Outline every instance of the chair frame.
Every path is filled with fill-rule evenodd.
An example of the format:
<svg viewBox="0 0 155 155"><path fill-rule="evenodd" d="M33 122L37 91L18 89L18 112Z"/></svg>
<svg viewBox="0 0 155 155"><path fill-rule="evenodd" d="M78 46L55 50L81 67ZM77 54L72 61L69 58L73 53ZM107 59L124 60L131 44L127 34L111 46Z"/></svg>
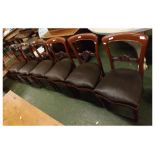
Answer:
<svg viewBox="0 0 155 155"><path fill-rule="evenodd" d="M18 61L21 62L23 60L27 62L27 58L26 57L20 49L20 45L18 44L12 44L14 45L10 45L9 49L12 51ZM12 73L8 72L8 76L12 78L13 79L17 80L22 81L20 77L18 76L21 74L17 73ZM19 54L19 56L17 55L16 54L14 50L18 50Z"/></svg>
<svg viewBox="0 0 155 155"><path fill-rule="evenodd" d="M34 60L30 58L29 58L24 52L22 48L22 46L29 46L30 48L29 47L30 53L31 51L35 59L36 57L32 51L32 49L28 43L20 43L19 46L19 51L22 55L24 58L26 62L25 66L29 61ZM24 74L18 73L18 78L19 78L21 82L31 84L27 77L28 77L28 76Z"/></svg>
<svg viewBox="0 0 155 155"><path fill-rule="evenodd" d="M103 78L103 77L105 74L103 69L101 60L99 55L98 48L98 39L97 35L96 35L92 33L81 33L83 34L78 34L70 37L68 38L68 42L73 51L75 55L78 60L79 64L80 65L84 63L86 63L81 60L81 59L79 55L79 53L76 48L75 48L73 44L78 41L86 40L90 40L90 41L94 42L95 46L95 49L93 57L94 56L95 56L97 60L97 63L99 67L101 70L100 78L99 79ZM67 83L66 86L67 87L72 90L72 91L74 95L74 97L79 98L80 98L81 91L83 93L90 93L91 96L93 96L93 98L97 98L96 97L94 93L93 89L89 88L79 87L69 83Z"/></svg>
<svg viewBox="0 0 155 155"><path fill-rule="evenodd" d="M144 58L146 51L148 40L148 36L143 34L137 33L115 33L117 34L113 34L106 36L102 37L102 43L106 50L106 52L108 56L110 63L110 65L112 70L115 69L114 62L115 61L123 61L136 62L139 66L139 67L138 71L141 76L141 77L143 81L144 70L143 66L144 62ZM108 45L110 42L114 42L117 41L132 41L137 43L141 45L140 57L138 59L134 59L125 55L124 56L114 57L111 54L110 49ZM118 102L115 102L110 100L103 96L96 93L96 96L100 103L102 100L106 100L108 102L112 104L115 104L128 107L132 109L134 117L134 119L137 123L138 119L139 106L140 100L139 102L137 106L138 107L136 107L129 105Z"/></svg>
<svg viewBox="0 0 155 155"><path fill-rule="evenodd" d="M62 60L58 60L53 49L54 48L50 48L54 45L52 44L57 44L59 43L63 45L67 56L69 58L70 62L73 67L72 70L74 69L75 65L73 60L70 54L67 46L67 42L65 38L61 37L55 37L48 39L46 42L46 43L48 50L49 55L54 58L54 63L56 63ZM58 89L62 87L65 87L66 86L66 82L64 81L52 81L48 79L45 79L48 81L48 85L49 84L56 89Z"/></svg>
<svg viewBox="0 0 155 155"><path fill-rule="evenodd" d="M48 56L48 60L49 59L55 63L54 60L53 56L50 55L48 51L48 48L46 44L46 41L42 40L38 40L34 42L29 45L31 49L31 51L37 60L40 62L43 60L45 60ZM34 76L33 74L29 74L28 78L26 75L27 80L33 85L38 86L42 86L43 84L44 77L40 76ZM44 50L45 48L44 55L41 55L38 51L36 47L37 46L39 46L37 45L43 46ZM38 56L37 58L34 53L35 52L36 52ZM45 59L44 57L45 55Z"/></svg>

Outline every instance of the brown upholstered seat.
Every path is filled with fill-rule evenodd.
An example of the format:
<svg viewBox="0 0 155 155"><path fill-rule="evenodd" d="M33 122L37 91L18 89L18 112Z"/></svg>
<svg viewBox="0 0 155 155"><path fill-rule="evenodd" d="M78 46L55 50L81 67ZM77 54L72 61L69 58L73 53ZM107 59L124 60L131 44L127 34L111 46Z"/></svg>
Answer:
<svg viewBox="0 0 155 155"><path fill-rule="evenodd" d="M129 69L115 69L117 70L113 70L104 77L98 84L95 89L95 92L100 95L112 101L120 103L118 102L131 105L136 107L139 102L141 96L142 90L142 79L140 75L137 71Z"/></svg>
<svg viewBox="0 0 155 155"><path fill-rule="evenodd" d="M34 61L36 60L32 61L34 60L27 62L27 64L22 67L18 72L21 74L25 74L28 75L33 68L38 64L38 61Z"/></svg>
<svg viewBox="0 0 155 155"><path fill-rule="evenodd" d="M45 77L49 79L49 80L58 81L64 81L67 77L74 67L74 66L70 61L68 58L67 59L63 59L55 64L51 70L45 74Z"/></svg>
<svg viewBox="0 0 155 155"><path fill-rule="evenodd" d="M94 88L97 83L98 82L101 71L98 65L94 63L83 63L73 70L73 71L68 77L66 80L66 82L70 83L76 86L81 87Z"/></svg>
<svg viewBox="0 0 155 155"><path fill-rule="evenodd" d="M9 72L14 73L12 72L17 73L26 63L26 61L24 61L13 65L9 70Z"/></svg>
<svg viewBox="0 0 155 155"><path fill-rule="evenodd" d="M50 69L53 65L54 65L52 60L44 60L42 61L29 73L35 76L44 76Z"/></svg>

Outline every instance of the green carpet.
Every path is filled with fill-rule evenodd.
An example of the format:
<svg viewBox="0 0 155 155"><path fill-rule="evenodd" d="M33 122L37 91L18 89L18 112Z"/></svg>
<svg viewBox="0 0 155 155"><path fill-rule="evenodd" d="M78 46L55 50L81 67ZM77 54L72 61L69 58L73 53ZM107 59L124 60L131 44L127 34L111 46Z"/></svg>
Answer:
<svg viewBox="0 0 155 155"><path fill-rule="evenodd" d="M145 71L144 80L144 91L140 107L139 117L139 121L138 123L134 123L131 119L126 118L118 114L117 112L108 110L107 109L103 107L99 107L92 103L81 100L75 99L64 95L64 94L45 88L37 88L12 80L6 78L4 81L4 87L5 89L14 91L14 92L40 109L44 112L51 116L65 125L152 125L152 65L149 65L148 69ZM110 70L109 62L106 55L102 50L102 46L100 46L100 54L102 58L103 67L106 73ZM123 67L127 64L118 64L118 66ZM132 68L136 66L135 65L129 64L128 66ZM116 46L114 49L115 49L116 52ZM91 60L94 61L94 59Z"/></svg>

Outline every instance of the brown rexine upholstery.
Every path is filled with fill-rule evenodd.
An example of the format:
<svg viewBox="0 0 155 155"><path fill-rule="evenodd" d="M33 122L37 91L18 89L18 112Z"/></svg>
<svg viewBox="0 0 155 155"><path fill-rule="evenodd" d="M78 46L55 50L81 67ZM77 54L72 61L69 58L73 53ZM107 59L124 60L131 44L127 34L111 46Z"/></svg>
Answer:
<svg viewBox="0 0 155 155"><path fill-rule="evenodd" d="M58 81L65 81L65 80L69 74L72 70L73 69L73 65L71 63L69 59L62 59L62 60L56 63L50 71L45 74L45 77L49 79L49 80Z"/></svg>
<svg viewBox="0 0 155 155"><path fill-rule="evenodd" d="M9 70L9 72L13 73L11 72L17 73L26 63L26 61L21 61L23 62L20 62L16 64L13 65Z"/></svg>
<svg viewBox="0 0 155 155"><path fill-rule="evenodd" d="M18 71L21 75L22 74L28 75L33 68L36 67L37 63L38 65L38 61L33 60L28 62L27 61L26 65L25 65Z"/></svg>
<svg viewBox="0 0 155 155"><path fill-rule="evenodd" d="M115 69L117 70L113 70L104 77L95 88L95 92L115 102L121 103L128 104L135 107L138 105L142 91L142 79L138 72L133 70L127 69Z"/></svg>
<svg viewBox="0 0 155 155"><path fill-rule="evenodd" d="M30 74L34 75L35 76L44 76L50 69L53 65L54 65L52 60L43 60L32 70L31 70Z"/></svg>
<svg viewBox="0 0 155 155"><path fill-rule="evenodd" d="M73 70L73 71L68 77L66 80L66 82L70 83L79 87L81 87L94 88L98 81L100 76L101 71L98 65L94 63L83 63Z"/></svg>

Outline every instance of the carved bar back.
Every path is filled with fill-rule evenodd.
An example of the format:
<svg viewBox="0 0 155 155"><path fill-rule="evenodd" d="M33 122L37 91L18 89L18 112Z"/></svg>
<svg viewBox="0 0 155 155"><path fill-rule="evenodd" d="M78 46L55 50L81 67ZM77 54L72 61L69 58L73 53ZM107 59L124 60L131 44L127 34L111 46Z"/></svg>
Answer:
<svg viewBox="0 0 155 155"><path fill-rule="evenodd" d="M99 55L98 46L98 38L95 34L91 33L82 33L84 34L79 34L72 36L69 38L68 39L69 44L71 47L75 55L78 60L79 64L81 64L87 62L83 59L85 58L87 59L89 57L96 57L97 61L97 63L102 71L103 75L104 73L101 60ZM82 41L90 41L88 44L87 42L87 47L85 47L85 50L81 52L81 50L79 50L79 48L78 43ZM92 48L93 46L93 50L91 51L90 52L90 48ZM89 43L91 42L91 44ZM87 49L89 50L86 50Z"/></svg>
<svg viewBox="0 0 155 155"><path fill-rule="evenodd" d="M146 51L147 44L148 40L148 36L144 35L145 34L135 33L115 33L117 34L113 34L103 37L102 40L103 46L104 46L110 62L111 68L112 69L116 68L115 67L114 62L117 61L122 61L138 63L136 64L139 65L138 71L143 78L144 70L144 66L143 68L144 62L144 58ZM130 41L136 43L140 45L140 52L138 57L137 58L133 58L129 56L125 53L122 55L117 56L113 56L111 51L109 47L109 44L113 42L118 42L120 41Z"/></svg>
<svg viewBox="0 0 155 155"><path fill-rule="evenodd" d="M73 62L73 61L67 47L65 38L61 37L54 37L56 38L52 38L46 41L46 43L48 48L49 56L50 54L53 58L54 56L55 62L56 62L61 60L65 58L69 58L72 64Z"/></svg>

